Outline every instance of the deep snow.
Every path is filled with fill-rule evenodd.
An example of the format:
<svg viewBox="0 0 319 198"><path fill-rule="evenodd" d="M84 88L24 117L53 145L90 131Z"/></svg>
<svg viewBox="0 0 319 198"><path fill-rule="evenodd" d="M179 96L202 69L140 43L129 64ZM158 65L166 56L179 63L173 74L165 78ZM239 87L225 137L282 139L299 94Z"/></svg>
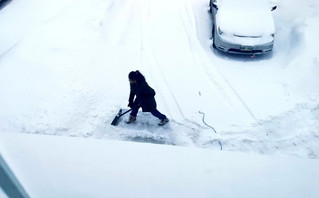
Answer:
<svg viewBox="0 0 319 198"><path fill-rule="evenodd" d="M273 14L276 25L276 38L273 54L252 58L244 56L233 56L210 50L211 18L208 14L208 0L164 0L160 1L148 0L80 0L23 0L14 0L0 11L0 132L11 132L73 136L147 142L220 149L219 141L225 150L262 153L267 154L286 154L315 159L319 158L319 84L318 77L319 73L318 2L309 0L291 3L287 0L272 1L279 6ZM127 125L122 122L117 128L109 125L119 108L126 108L129 89L127 78L128 71L140 69L148 82L157 92L158 109L170 118L171 122L163 128L157 127L157 121L149 114L140 113L137 122L133 125ZM198 111L205 112L205 121L216 129L216 133L202 122L202 115Z"/></svg>
<svg viewBox="0 0 319 198"><path fill-rule="evenodd" d="M289 156L268 156L253 154L184 147L166 145L146 144L131 142L112 141L103 139L84 138L14 133L2 133L0 141L0 150L19 179L30 197L62 198L67 197L86 198L90 197L99 198L112 198L117 197L134 198L163 197L172 198L179 197L192 198L196 197L207 198L216 197L243 198L280 198L284 197L295 198L317 198L319 194L318 188L319 180L318 160L302 159Z"/></svg>

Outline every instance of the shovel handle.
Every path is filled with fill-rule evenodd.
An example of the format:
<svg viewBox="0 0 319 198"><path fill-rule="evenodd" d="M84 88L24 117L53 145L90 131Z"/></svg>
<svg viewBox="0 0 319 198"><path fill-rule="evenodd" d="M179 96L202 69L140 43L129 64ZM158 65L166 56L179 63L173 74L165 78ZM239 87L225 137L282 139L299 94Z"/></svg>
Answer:
<svg viewBox="0 0 319 198"><path fill-rule="evenodd" d="M120 117L133 110L131 109L130 109L126 111L125 112L118 115L118 117Z"/></svg>

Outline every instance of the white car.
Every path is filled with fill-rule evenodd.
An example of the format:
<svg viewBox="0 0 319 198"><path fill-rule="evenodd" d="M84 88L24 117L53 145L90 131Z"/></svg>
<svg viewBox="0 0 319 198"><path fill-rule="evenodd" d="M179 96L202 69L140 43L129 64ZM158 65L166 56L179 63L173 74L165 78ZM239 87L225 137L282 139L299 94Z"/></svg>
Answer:
<svg viewBox="0 0 319 198"><path fill-rule="evenodd" d="M275 10L277 6L271 6L267 0L210 0L210 12L212 13L213 21L212 35L213 43L213 47L228 53L243 54L263 54L272 51L273 45L274 44L275 28L273 17L271 11Z"/></svg>

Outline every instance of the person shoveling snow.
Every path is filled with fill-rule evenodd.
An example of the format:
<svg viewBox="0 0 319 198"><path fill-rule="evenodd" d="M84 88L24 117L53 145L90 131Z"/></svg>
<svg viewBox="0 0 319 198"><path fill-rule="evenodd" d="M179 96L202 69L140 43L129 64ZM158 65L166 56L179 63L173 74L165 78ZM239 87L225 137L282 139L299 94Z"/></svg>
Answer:
<svg viewBox="0 0 319 198"><path fill-rule="evenodd" d="M155 99L155 93L154 89L150 87L146 81L144 76L137 70L138 71L131 71L128 76L130 84L130 89L129 102L128 107L132 108L122 113L122 108L112 122L111 124L113 125L117 125L119 123L120 117L131 111L130 115L126 123L127 123L129 124L137 120L136 119L139 108L142 108L143 113L144 112L151 112L151 114L159 119L160 119L160 121L157 125L161 126L165 125L169 120L166 116L157 110L157 107Z"/></svg>
<svg viewBox="0 0 319 198"><path fill-rule="evenodd" d="M129 102L128 106L132 108L132 113L131 111L128 121L127 119L127 123L131 123L135 121L139 108L142 107L142 111L145 112L151 112L153 116L154 116L160 119L159 125L161 126L169 122L169 119L163 114L158 111L156 107L155 94L156 94L154 90L150 87L146 81L144 76L137 70L138 71L133 71L129 73L130 91Z"/></svg>

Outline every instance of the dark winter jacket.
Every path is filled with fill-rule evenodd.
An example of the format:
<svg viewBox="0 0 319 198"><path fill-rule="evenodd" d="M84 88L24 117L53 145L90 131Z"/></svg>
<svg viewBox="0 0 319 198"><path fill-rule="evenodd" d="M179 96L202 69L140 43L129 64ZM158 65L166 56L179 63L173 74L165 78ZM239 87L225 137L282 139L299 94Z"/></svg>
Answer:
<svg viewBox="0 0 319 198"><path fill-rule="evenodd" d="M143 81L132 84L130 84L130 90L129 103L134 103L134 105L138 105L142 107L143 112L151 112L155 110L156 110L156 102L154 97L156 93L155 93L154 89L153 89L149 86L145 80L143 80ZM135 101L134 99L135 97Z"/></svg>

